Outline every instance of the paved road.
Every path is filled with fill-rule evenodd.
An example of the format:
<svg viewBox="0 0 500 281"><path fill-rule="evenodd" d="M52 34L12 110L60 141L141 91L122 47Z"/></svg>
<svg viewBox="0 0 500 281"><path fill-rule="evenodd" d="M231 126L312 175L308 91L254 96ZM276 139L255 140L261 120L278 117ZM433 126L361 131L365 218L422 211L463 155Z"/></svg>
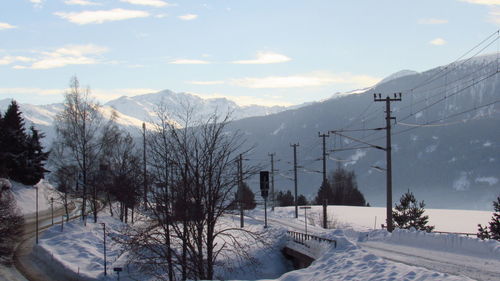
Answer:
<svg viewBox="0 0 500 281"><path fill-rule="evenodd" d="M31 281L53 281L55 276L53 272L46 272L43 263L44 261L37 259L35 255L32 255L33 249L36 242L36 217L33 213L29 215L25 216L25 222L24 233L21 241L16 248L14 255L14 264L16 268L24 277L19 279L11 279L14 281L26 281L26 278ZM39 235L46 229L52 226L52 214L50 210L39 213ZM54 211L54 223L60 223L60 217L65 214L64 208L60 208L55 210ZM72 205L70 209L74 209L74 205ZM69 280L67 279L58 279L61 280Z"/></svg>

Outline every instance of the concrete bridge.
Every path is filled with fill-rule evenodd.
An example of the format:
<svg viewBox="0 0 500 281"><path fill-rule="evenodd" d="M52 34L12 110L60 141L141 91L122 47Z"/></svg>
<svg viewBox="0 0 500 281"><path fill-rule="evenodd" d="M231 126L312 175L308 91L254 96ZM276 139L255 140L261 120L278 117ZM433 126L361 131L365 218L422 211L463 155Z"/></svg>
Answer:
<svg viewBox="0 0 500 281"><path fill-rule="evenodd" d="M290 231L286 231L290 238L289 241L282 251L285 257L292 260L294 265L295 269L299 269L307 267L315 260L321 256L326 246L330 246L337 247L337 241L335 240L325 238L300 232Z"/></svg>

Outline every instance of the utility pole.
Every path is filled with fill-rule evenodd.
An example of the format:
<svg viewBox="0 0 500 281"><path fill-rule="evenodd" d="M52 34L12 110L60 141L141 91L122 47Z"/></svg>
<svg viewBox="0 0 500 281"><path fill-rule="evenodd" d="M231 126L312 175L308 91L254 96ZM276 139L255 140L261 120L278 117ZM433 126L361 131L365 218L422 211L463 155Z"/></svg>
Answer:
<svg viewBox="0 0 500 281"><path fill-rule="evenodd" d="M275 205L275 201L274 184L274 157L275 153L271 153L267 154L271 157L271 192L272 206L271 211L275 212L274 211Z"/></svg>
<svg viewBox="0 0 500 281"><path fill-rule="evenodd" d="M297 189L297 156L296 149L299 145L299 143L295 144L290 144L291 147L293 147L294 155L294 189L295 213L295 218L298 218L298 212Z"/></svg>
<svg viewBox="0 0 500 281"><path fill-rule="evenodd" d="M325 134L320 134L322 133L318 132L318 136L322 138L323 150L323 159L322 157L323 163L323 184L325 184L327 180L326 175L326 154L327 156L326 149L326 137L329 137L329 133Z"/></svg>
<svg viewBox="0 0 500 281"><path fill-rule="evenodd" d="M244 228L244 220L243 199L242 184L243 186L243 164L242 166L243 161L242 154L239 154L238 167L238 196L239 200L240 216L240 228Z"/></svg>
<svg viewBox="0 0 500 281"><path fill-rule="evenodd" d="M38 236L39 225L38 214L38 186L35 186L36 192L36 243L37 245L39 241Z"/></svg>
<svg viewBox="0 0 500 281"><path fill-rule="evenodd" d="M143 131L143 181L144 201L144 206L146 210L147 208L147 175L146 156L146 125L143 121L142 125Z"/></svg>
<svg viewBox="0 0 500 281"><path fill-rule="evenodd" d="M387 179L387 206L386 204L387 229L389 232L393 232L392 213L392 173L391 142L391 120L395 120L396 118L391 116L391 102L396 101L401 101L401 93L395 94L393 98L387 96L386 98L382 98L380 92L378 95L374 93L374 102L386 102L386 158L387 169L386 173Z"/></svg>

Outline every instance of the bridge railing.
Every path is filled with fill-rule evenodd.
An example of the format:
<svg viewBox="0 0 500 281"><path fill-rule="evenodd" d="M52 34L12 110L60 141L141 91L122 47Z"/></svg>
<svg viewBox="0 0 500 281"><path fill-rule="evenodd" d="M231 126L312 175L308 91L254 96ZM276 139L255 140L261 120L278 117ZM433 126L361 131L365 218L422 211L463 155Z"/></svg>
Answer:
<svg viewBox="0 0 500 281"><path fill-rule="evenodd" d="M337 246L337 241L332 239L325 238L313 235L300 232L292 231L287 231L287 234L291 236L294 240L296 242L301 244L305 244L306 241L311 240L321 242L326 242L334 245L335 249Z"/></svg>

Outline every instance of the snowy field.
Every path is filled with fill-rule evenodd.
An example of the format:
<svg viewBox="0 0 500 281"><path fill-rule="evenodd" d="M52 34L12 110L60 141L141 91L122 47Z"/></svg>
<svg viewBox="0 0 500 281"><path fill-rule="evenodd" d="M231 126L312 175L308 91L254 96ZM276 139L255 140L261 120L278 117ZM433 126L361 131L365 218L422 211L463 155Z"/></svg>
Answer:
<svg viewBox="0 0 500 281"><path fill-rule="evenodd" d="M332 228L351 228L360 231L372 230L381 228L381 224L385 224L386 214L386 209L379 207L334 206L328 206L328 221ZM465 210L435 209L426 209L425 214L429 216L429 225L435 225L435 231L470 233L477 233L477 223L485 225L490 221L493 213L487 211ZM322 226L322 206L311 206L312 208L307 210L308 224L318 226ZM294 207L280 207L275 210L274 215L272 212L268 212L272 218L281 219L294 218ZM299 210L299 216L298 220L304 224L304 210ZM251 213L259 216L263 216L263 210L256 210Z"/></svg>
<svg viewBox="0 0 500 281"><path fill-rule="evenodd" d="M474 238L449 234L438 234L415 231L397 230L391 234L378 228L385 212L384 208L336 206L329 206L329 216L338 229L325 230L319 227L321 206L314 206L308 213L308 232L338 241L338 248L333 248L326 245L320 245L321 255L309 268L292 271L291 264L284 259L279 250L287 243L285 232L286 228L304 232L304 212L300 210L299 219L294 219L294 207L276 208L275 212L268 212L270 226L264 236L268 241L267 248L247 240L249 254L256 260L250 264L228 258L228 263L233 265L231 270L218 269L215 274L219 279L232 280L416 280L500 280L500 251L500 243L496 241L484 241ZM120 245L114 242L112 238L120 235L120 229L125 226L115 218L103 213L96 224L89 221L85 227L80 220L65 224L63 232L59 226L55 226L43 233L40 243L35 252L41 258L47 261L51 261L50 266L55 270L65 270L70 272L81 280L114 280L116 276L111 269L118 266L125 269L120 280L155 280L142 274L132 265L127 265L127 254L122 253ZM474 225L489 222L492 212L452 210L429 210L430 220L438 230L456 232L476 232ZM385 252L388 247L423 255L423 260L429 261L425 254L444 259L460 259L463 265L450 264L443 267L430 265L414 266L411 261L405 262L395 262L395 255L383 257L377 253ZM255 210L247 213L245 220L245 229L250 229L258 232L263 231L263 210ZM105 223L107 231L107 249L108 277L103 276L103 226L99 223ZM239 216L227 214L221 222L221 227L239 227ZM478 273L471 279L471 272L459 272L462 267L478 267L488 273ZM375 215L378 221L375 225ZM495 279L497 272L499 278Z"/></svg>

